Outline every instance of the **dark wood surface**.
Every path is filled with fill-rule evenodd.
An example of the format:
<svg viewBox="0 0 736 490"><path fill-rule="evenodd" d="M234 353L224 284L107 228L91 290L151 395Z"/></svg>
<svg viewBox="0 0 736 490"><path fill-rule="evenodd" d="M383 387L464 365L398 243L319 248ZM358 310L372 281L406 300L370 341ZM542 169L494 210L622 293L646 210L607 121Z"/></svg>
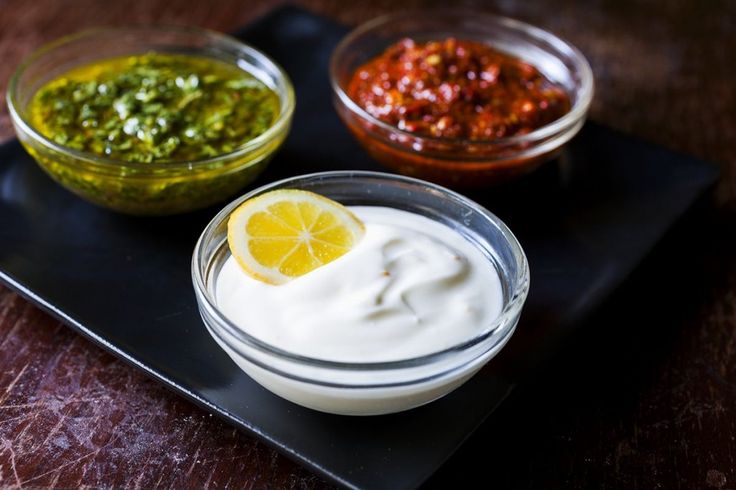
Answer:
<svg viewBox="0 0 736 490"><path fill-rule="evenodd" d="M555 2L502 1L465 4L517 18L545 27L575 43L590 60L598 83L591 117L635 136L719 163L723 172L717 187L665 238L643 265L548 365L527 383L478 431L429 483L436 488L480 478L498 487L729 488L736 487L736 158L736 4L732 2L681 0L658 2L560 0ZM0 287L0 487L112 487L322 488L323 480L181 399L77 335L8 290ZM42 43L85 27L108 24L161 22L198 25L228 32L279 4L268 1L103 1L0 0L0 89L4 93L7 80L20 59ZM302 4L350 25L417 1L346 2L315 0ZM0 139L13 137L4 102L0 102Z"/></svg>

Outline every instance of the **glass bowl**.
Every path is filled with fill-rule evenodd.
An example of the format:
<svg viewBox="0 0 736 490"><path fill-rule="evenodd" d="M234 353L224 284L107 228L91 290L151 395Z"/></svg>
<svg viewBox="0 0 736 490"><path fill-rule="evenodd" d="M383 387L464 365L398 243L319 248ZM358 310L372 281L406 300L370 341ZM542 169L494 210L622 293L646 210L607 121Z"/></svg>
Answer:
<svg viewBox="0 0 736 490"><path fill-rule="evenodd" d="M412 178L373 172L337 171L294 177L258 188L228 205L208 224L195 247L192 262L192 278L199 309L205 325L212 336L242 370L268 390L295 403L320 411L348 415L371 415L389 413L410 409L441 397L458 387L489 361L509 340L517 324L529 287L529 268L522 248L509 229L495 216L473 201L442 187ZM217 277L230 253L227 242L227 222L231 213L244 201L280 187L313 191L347 205L380 205L416 213L451 227L481 251L500 276L503 293L502 313L478 335L450 348L419 357L386 362L363 363L339 362L307 357L286 351L252 336L226 318L217 305L215 286Z"/></svg>
<svg viewBox="0 0 736 490"><path fill-rule="evenodd" d="M293 87L285 72L263 53L230 37L200 29L168 27L94 29L60 39L37 50L22 63L11 79L6 100L19 141L48 174L67 189L96 204L124 213L146 215L166 215L184 212L208 206L232 195L254 179L265 167L288 133L295 104ZM27 107L36 91L47 82L75 67L103 59L151 52L186 54L214 58L250 72L278 94L281 111L272 126L265 132L228 153L206 159L174 162L134 163L106 158L62 146L42 135L29 122Z"/></svg>
<svg viewBox="0 0 736 490"><path fill-rule="evenodd" d="M382 16L355 29L338 44L331 57L330 74L334 104L340 117L355 137L374 159L398 172L455 187L478 187L504 181L529 172L542 163L558 155L563 145L577 133L584 123L593 95L593 76L588 62L575 47L546 31L512 19L463 10L411 12ZM527 134L490 140L472 140L424 136L401 130L372 116L349 97L347 87L356 69L381 53L389 46L404 38L411 38L419 42L444 39L448 37L482 42L533 65L549 79L561 85L571 98L571 110L562 117Z"/></svg>

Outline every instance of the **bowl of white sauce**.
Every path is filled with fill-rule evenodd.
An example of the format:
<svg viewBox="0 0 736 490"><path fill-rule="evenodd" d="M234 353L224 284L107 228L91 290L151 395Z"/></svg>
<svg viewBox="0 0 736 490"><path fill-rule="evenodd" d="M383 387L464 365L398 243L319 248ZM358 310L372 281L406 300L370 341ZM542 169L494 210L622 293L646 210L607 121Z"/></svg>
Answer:
<svg viewBox="0 0 736 490"><path fill-rule="evenodd" d="M416 179L375 172L337 171L295 177L263 186L230 203L207 225L194 250L191 273L201 315L208 332L242 370L269 391L300 405L320 411L346 415L375 415L407 410L433 401L459 387L500 351L516 328L529 288L529 269L525 254L511 231L494 215L476 203L448 189ZM282 285L272 285L256 280L241 270L227 246L227 223L232 212L245 201L275 189L299 189L317 193L347 206L365 225L365 235L353 249L336 260Z"/></svg>

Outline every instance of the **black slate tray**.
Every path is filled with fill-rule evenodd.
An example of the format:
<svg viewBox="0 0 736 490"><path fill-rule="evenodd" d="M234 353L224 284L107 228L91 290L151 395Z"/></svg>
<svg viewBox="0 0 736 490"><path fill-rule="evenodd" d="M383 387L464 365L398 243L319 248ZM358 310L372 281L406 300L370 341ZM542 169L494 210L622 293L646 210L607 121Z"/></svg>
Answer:
<svg viewBox="0 0 736 490"><path fill-rule="evenodd" d="M560 341L628 275L663 234L717 176L716 167L636 140L589 122L561 157L520 182L469 194L501 217L516 233L528 255L532 272L531 291L518 331L499 357L456 392L427 406L404 413L381 417L355 418L323 414L296 406L265 391L241 372L208 335L199 318L188 272L194 241L217 209L171 218L137 218L118 215L87 204L53 183L30 159L15 140L0 146L0 279L83 334L175 390L330 479L347 486L371 488L413 488L433 473L542 358L553 355ZM290 6L272 13L237 34L272 56L288 71L297 89L297 108L292 132L278 157L256 185L290 175L330 169L379 169L345 131L331 106L327 70L329 54L347 28Z"/></svg>

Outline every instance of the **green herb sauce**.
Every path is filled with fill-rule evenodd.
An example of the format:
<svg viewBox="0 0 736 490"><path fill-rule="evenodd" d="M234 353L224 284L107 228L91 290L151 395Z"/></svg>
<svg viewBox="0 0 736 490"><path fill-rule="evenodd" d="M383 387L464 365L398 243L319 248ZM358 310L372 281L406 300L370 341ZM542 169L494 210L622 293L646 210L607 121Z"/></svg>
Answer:
<svg viewBox="0 0 736 490"><path fill-rule="evenodd" d="M228 153L266 131L279 116L279 99L277 94L254 76L236 67L214 59L189 55L150 53L144 55L107 59L73 69L47 83L36 92L27 109L32 125L46 137L63 146L109 158L138 163L189 161L210 158Z"/></svg>

